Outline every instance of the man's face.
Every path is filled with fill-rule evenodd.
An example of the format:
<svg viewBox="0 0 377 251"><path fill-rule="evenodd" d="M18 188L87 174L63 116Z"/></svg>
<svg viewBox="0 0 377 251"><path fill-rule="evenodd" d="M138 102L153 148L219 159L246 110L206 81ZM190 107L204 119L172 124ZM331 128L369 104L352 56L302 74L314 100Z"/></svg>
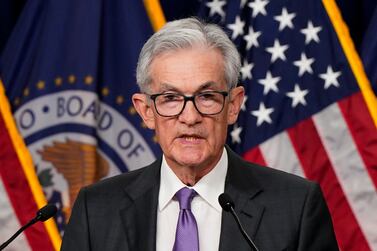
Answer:
<svg viewBox="0 0 377 251"><path fill-rule="evenodd" d="M201 115L194 106L193 102L188 101L184 109L180 115L173 117L163 117L158 115L153 105L153 101L148 100L149 106L145 114L148 118L144 120L148 127L155 130L158 141L162 149L168 163L173 168L179 168L180 166L193 167L199 170L212 169L215 165L221 156L223 147L226 142L227 125L235 122L243 96L243 90L241 86L232 91L231 97L226 97L224 108L221 113L214 115ZM179 50L162 54L154 58L150 67L150 75L152 79L150 90L150 94L162 93L166 92L183 94L189 96L205 91L228 91L227 84L225 83L223 71L223 58L220 52L214 49L202 48L198 48ZM236 95L236 104L228 101ZM236 94L232 95L234 91Z"/></svg>

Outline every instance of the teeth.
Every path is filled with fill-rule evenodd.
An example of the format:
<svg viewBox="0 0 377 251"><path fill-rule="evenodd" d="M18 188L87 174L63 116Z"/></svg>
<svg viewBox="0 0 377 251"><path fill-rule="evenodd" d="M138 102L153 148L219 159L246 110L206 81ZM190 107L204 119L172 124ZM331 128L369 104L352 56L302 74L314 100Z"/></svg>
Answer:
<svg viewBox="0 0 377 251"><path fill-rule="evenodd" d="M193 137L185 137L185 140L190 141L194 141L198 139L199 138Z"/></svg>

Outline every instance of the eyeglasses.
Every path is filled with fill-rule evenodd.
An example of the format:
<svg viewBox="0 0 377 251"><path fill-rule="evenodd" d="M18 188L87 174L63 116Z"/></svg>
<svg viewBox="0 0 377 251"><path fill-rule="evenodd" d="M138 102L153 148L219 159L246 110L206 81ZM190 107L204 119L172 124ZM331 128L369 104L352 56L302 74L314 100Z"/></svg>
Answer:
<svg viewBox="0 0 377 251"><path fill-rule="evenodd" d="M165 117L172 117L180 115L183 111L186 105L187 101L192 101L197 111L202 115L215 115L221 113L224 107L225 99L229 94L228 92L224 91L206 91L190 96L186 96L182 94L176 93L162 93L149 95L153 101L156 110L159 115Z"/></svg>

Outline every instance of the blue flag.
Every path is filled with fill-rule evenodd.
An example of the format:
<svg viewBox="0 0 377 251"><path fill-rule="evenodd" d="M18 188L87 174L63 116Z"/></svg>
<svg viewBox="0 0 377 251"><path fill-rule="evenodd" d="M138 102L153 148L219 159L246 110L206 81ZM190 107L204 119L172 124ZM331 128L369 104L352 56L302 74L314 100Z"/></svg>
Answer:
<svg viewBox="0 0 377 251"><path fill-rule="evenodd" d="M55 219L62 233L77 193L81 187L110 176L138 168L152 162L161 151L154 139L154 133L145 127L132 105L131 95L138 91L135 76L136 64L140 50L144 43L154 31L142 1L69 0L57 1L35 0L27 3L1 57L1 66L2 78L17 126L32 156L36 172L48 201L59 205L60 212Z"/></svg>

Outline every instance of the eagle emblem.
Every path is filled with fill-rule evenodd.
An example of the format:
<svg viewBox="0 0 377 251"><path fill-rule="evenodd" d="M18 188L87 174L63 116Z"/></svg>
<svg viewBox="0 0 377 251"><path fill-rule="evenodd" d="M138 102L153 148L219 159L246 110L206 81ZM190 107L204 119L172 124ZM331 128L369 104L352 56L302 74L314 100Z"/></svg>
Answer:
<svg viewBox="0 0 377 251"><path fill-rule="evenodd" d="M68 139L64 142L54 141L51 146L44 146L42 150L38 150L38 154L40 154L43 160L50 162L59 173L63 175L68 184L69 188L68 195L69 193L69 205L64 205L62 209L67 222L71 214L71 209L81 187L91 184L108 175L109 171L109 162L101 156L97 151L97 146L73 140Z"/></svg>

